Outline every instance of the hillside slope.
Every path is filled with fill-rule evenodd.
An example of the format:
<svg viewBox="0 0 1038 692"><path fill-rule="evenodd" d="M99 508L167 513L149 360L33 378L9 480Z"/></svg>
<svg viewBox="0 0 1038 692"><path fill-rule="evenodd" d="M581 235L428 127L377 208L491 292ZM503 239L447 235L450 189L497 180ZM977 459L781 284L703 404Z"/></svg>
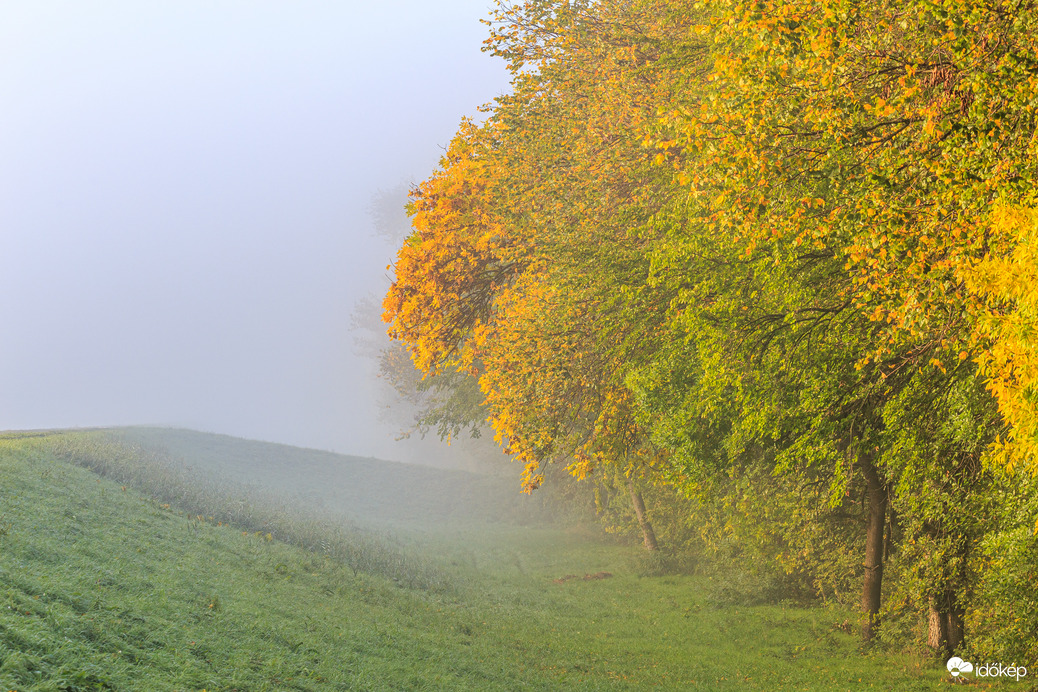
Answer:
<svg viewBox="0 0 1038 692"><path fill-rule="evenodd" d="M940 689L947 675L910 656L886 654L859 655L855 638L835 624L849 615L821 608L738 604L707 577L644 577L639 549L603 544L576 532L499 527L479 540L457 541L457 533L428 538L426 555L403 561L368 561L375 571L348 567L331 552L298 549L260 532L252 532L182 511L66 461L53 453L67 434L32 436L4 435L0 446L0 689L21 692L99 690L365 690L668 689L747 690ZM370 542L357 544L362 551L395 550Z"/></svg>
<svg viewBox="0 0 1038 692"><path fill-rule="evenodd" d="M488 613L476 613L459 598L460 577L453 584L442 579L442 567L415 560L398 568L441 573L419 581L434 586L405 589L403 575L358 572L319 552L298 549L258 532L251 533L184 513L59 458L49 451L58 435L23 437L7 435L0 442L0 682L2 690L203 690L491 689L548 688L550 677L530 671L515 653L501 659L501 639L476 641ZM360 549L379 550L370 541Z"/></svg>
<svg viewBox="0 0 1038 692"><path fill-rule="evenodd" d="M169 463L182 464L193 472L210 474L224 480L258 487L281 494L285 499L357 523L373 525L400 524L413 526L446 523L467 524L482 522L527 523L545 521L550 513L545 495L526 496L519 492L518 473L509 476L480 474L354 456L181 429L134 427L109 430L113 438L132 444Z"/></svg>

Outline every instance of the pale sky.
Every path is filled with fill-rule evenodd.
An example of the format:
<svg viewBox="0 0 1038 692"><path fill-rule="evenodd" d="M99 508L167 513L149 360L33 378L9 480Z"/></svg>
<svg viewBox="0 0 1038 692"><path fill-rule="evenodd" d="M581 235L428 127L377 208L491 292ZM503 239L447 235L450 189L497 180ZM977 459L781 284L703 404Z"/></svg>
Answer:
<svg viewBox="0 0 1038 692"><path fill-rule="evenodd" d="M349 313L362 294L381 287L393 249L374 236L366 209L375 191L430 174L461 119L509 88L503 62L480 52L490 0L377 2L225 0L115 1L0 0L0 384L0 429L140 424L165 424L384 458L402 458L390 427L378 424L366 364L354 355Z"/></svg>

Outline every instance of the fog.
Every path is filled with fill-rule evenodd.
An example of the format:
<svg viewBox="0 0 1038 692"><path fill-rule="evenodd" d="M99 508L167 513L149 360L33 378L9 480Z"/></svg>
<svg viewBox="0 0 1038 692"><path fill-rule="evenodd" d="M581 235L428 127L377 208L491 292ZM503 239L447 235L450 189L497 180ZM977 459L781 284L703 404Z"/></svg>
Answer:
<svg viewBox="0 0 1038 692"><path fill-rule="evenodd" d="M354 353L351 311L364 294L382 289L394 248L374 234L368 208L375 192L424 178L432 169L461 119L508 88L504 63L480 52L488 9L487 1L350 3L183 0L153 3L103 1L89 2L0 2L0 316L0 429L156 424L170 425L356 454L402 460L410 454L393 440L397 427L379 421L370 363Z"/></svg>

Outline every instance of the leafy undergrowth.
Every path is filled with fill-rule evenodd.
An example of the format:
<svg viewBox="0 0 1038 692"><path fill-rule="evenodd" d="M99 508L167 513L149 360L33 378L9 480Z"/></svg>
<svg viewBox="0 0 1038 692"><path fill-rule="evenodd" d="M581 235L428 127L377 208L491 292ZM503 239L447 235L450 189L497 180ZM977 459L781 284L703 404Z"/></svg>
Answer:
<svg viewBox="0 0 1038 692"><path fill-rule="evenodd" d="M646 577L637 549L598 543L579 531L501 528L412 535L451 580L449 588L409 586L390 576L357 571L330 556L183 512L59 458L33 438L0 439L0 690L169 690L624 689L641 688L731 690L935 689L943 686L948 674L909 656L859 653L856 639L836 625L851 615L826 609L776 605L719 607L710 596L718 587L708 578L681 576ZM613 575L585 580L582 575Z"/></svg>

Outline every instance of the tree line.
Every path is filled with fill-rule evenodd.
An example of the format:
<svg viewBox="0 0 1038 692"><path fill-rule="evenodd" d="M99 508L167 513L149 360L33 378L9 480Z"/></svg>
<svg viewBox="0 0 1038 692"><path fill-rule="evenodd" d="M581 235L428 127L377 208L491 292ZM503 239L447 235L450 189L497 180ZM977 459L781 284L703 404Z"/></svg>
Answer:
<svg viewBox="0 0 1038 692"><path fill-rule="evenodd" d="M865 640L881 635L880 622L898 623L941 654L961 651L1018 661L1038 657L1038 604L1032 591L1038 569L1038 350L1038 218L1034 196L1038 149L1038 16L1033 2L992 0L703 0L534 0L497 5L484 49L508 61L513 90L486 107L482 121L464 120L436 170L410 193L413 231L400 248L384 307L391 335L406 344L427 388L441 386L436 409L426 415L447 433L488 420L503 448L524 463L523 486L535 490L555 463L577 478L604 477L629 494L643 530L651 517L672 540L769 568L820 596L844 598L856 588Z"/></svg>

